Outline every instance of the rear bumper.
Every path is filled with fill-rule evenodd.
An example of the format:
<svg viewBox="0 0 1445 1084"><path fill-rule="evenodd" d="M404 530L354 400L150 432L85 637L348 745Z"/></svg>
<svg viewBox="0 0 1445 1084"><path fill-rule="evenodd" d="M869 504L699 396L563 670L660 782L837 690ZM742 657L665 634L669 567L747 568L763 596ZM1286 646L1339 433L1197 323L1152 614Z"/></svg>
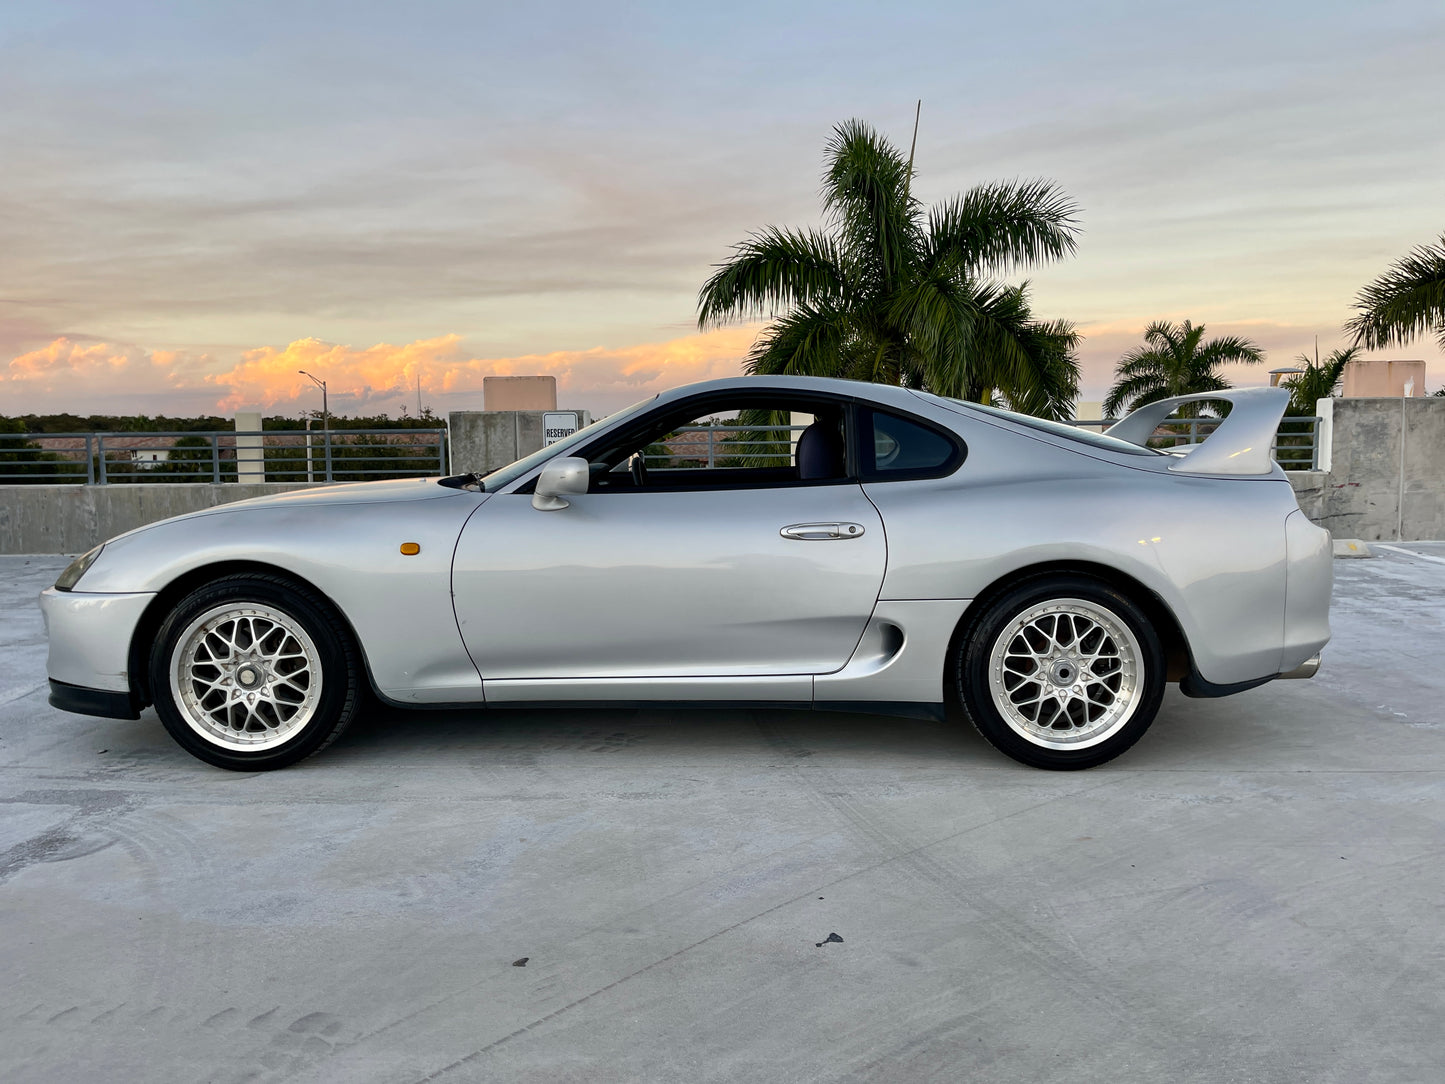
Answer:
<svg viewBox="0 0 1445 1084"><path fill-rule="evenodd" d="M55 707L72 713L116 719L136 720L140 717L133 694L129 692L120 692L87 688L49 679L49 703Z"/></svg>

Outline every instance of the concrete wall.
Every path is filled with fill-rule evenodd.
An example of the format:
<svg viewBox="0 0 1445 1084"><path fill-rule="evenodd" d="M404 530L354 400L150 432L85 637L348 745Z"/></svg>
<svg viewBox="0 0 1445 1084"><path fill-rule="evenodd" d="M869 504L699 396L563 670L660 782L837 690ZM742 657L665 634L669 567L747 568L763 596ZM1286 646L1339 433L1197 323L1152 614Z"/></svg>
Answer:
<svg viewBox="0 0 1445 1084"><path fill-rule="evenodd" d="M166 518L248 498L307 487L305 483L213 484L175 484L53 485L0 485L0 554L81 553L118 534Z"/></svg>
<svg viewBox="0 0 1445 1084"><path fill-rule="evenodd" d="M488 473L543 448L543 411L473 411L450 413L448 424L450 447L449 462L454 473ZM590 413L578 409L579 427L590 424Z"/></svg>
<svg viewBox="0 0 1445 1084"><path fill-rule="evenodd" d="M1337 398L1318 402L1321 470L1290 474L1304 512L1338 537L1368 540L1445 540L1445 397L1403 398Z"/></svg>

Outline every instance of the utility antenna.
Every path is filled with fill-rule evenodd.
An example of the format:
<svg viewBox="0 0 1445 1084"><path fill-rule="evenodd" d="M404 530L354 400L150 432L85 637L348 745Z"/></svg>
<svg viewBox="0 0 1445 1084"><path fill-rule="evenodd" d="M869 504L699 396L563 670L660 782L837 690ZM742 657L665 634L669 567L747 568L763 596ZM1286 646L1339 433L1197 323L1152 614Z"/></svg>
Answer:
<svg viewBox="0 0 1445 1084"><path fill-rule="evenodd" d="M911 185L918 130L921 113L921 98L917 102L915 117L915 125L910 150L907 173L905 179L905 204L907 201Z"/></svg>
<svg viewBox="0 0 1445 1084"><path fill-rule="evenodd" d="M422 413L421 384L420 372L418 371L416 377L417 401L417 416L420 417Z"/></svg>

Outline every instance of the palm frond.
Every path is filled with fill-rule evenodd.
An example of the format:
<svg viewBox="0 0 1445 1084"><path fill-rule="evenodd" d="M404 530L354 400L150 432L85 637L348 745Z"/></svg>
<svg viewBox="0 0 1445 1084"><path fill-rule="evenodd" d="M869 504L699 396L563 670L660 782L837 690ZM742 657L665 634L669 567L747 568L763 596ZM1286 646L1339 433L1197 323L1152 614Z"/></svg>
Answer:
<svg viewBox="0 0 1445 1084"><path fill-rule="evenodd" d="M1195 365L1211 371L1214 366L1221 364L1259 364L1265 359L1265 352L1259 345L1248 339L1238 336L1225 336L1211 340L1194 353Z"/></svg>
<svg viewBox="0 0 1445 1084"><path fill-rule="evenodd" d="M1073 408L1079 392L1080 372L1076 351L1082 337L1068 320L1056 320L1049 322L1028 324L1019 336L1021 345L1034 364L1030 379L1022 388L1004 388L1005 393L1013 410L1055 420L1065 420L1073 415Z"/></svg>
<svg viewBox="0 0 1445 1084"><path fill-rule="evenodd" d="M1318 400L1332 397L1343 376L1346 366L1360 354L1360 348L1352 346L1348 348L1337 348L1322 361L1318 362L1302 352L1296 359L1304 363L1303 371L1282 380L1280 386L1289 390L1291 395L1289 413L1298 416L1314 416Z"/></svg>
<svg viewBox="0 0 1445 1084"><path fill-rule="evenodd" d="M1168 390L1156 377L1146 373L1141 373L1131 377L1117 381L1112 387L1104 403L1103 411L1106 417L1115 417L1153 401L1168 397Z"/></svg>
<svg viewBox="0 0 1445 1084"><path fill-rule="evenodd" d="M703 329L721 324L729 320L771 315L793 305L839 300L847 291L847 275L835 241L816 231L795 231L769 227L734 247L737 255L717 267L698 293L698 326Z"/></svg>
<svg viewBox="0 0 1445 1084"><path fill-rule="evenodd" d="M1352 335L1354 344L1373 349L1403 345L1421 334L1434 333L1441 348L1445 350L1445 233L1437 243L1418 246L1360 291L1354 306L1359 312L1345 324L1345 330Z"/></svg>
<svg viewBox="0 0 1445 1084"><path fill-rule="evenodd" d="M774 322L754 344L744 364L745 370L751 375L780 375L847 376L849 356L844 347L851 331L850 321L847 312L836 308L799 305L790 313Z"/></svg>
<svg viewBox="0 0 1445 1084"><path fill-rule="evenodd" d="M1263 360L1264 351L1250 340L1237 336L1225 336L1204 342L1205 325L1194 325L1187 319L1176 325L1168 321L1155 321L1146 328L1144 335L1146 345L1124 353L1115 369L1115 382L1105 402L1105 413L1111 416L1126 406L1130 409L1175 396L1228 389L1232 385L1215 371L1220 365L1228 363L1256 363ZM1186 415L1196 414L1202 404L1185 404L1179 413Z"/></svg>
<svg viewBox="0 0 1445 1084"><path fill-rule="evenodd" d="M1040 264L1071 255L1076 251L1078 206L1053 184L1042 180L981 184L931 210L928 222L927 259L931 266L952 260L968 274L997 273L1011 268Z"/></svg>
<svg viewBox="0 0 1445 1084"><path fill-rule="evenodd" d="M879 290L886 293L903 278L907 269L919 261L923 243L917 222L920 206L908 193L908 166L899 151L867 124L855 119L837 126L826 150L828 165L823 177L824 209L837 227L841 247L855 262L873 272Z"/></svg>

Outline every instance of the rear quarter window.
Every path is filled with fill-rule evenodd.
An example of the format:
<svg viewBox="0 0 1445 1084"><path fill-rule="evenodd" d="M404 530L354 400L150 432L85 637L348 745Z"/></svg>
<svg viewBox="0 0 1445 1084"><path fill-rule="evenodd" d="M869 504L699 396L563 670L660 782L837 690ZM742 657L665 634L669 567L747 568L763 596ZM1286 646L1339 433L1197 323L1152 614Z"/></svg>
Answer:
<svg viewBox="0 0 1445 1084"><path fill-rule="evenodd" d="M863 479L876 481L915 478L939 477L952 472L963 460L966 451L958 437L919 419L905 417L869 407L862 412L860 430L859 467Z"/></svg>

